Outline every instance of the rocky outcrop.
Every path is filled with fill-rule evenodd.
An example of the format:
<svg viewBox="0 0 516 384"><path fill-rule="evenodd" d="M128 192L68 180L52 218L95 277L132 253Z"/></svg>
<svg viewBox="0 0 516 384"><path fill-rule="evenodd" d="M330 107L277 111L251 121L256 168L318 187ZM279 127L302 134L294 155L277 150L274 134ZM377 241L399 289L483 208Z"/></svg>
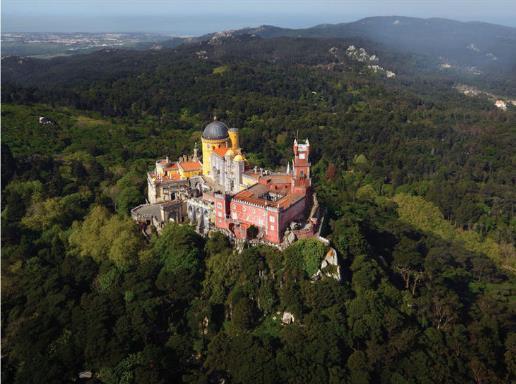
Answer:
<svg viewBox="0 0 516 384"><path fill-rule="evenodd" d="M358 62L366 64L368 69L375 73L381 74L388 78L393 78L397 75L393 71L387 70L378 64L380 60L378 56L374 54L370 55L365 49L360 47L358 48L351 44L346 50L345 55L352 60ZM339 60L339 49L335 47L331 47L329 51L330 54Z"/></svg>
<svg viewBox="0 0 516 384"><path fill-rule="evenodd" d="M336 250L331 246L323 260L322 260L320 268L312 277L313 280L318 280L323 277L327 277L332 278L338 281L342 280L341 279L341 273Z"/></svg>

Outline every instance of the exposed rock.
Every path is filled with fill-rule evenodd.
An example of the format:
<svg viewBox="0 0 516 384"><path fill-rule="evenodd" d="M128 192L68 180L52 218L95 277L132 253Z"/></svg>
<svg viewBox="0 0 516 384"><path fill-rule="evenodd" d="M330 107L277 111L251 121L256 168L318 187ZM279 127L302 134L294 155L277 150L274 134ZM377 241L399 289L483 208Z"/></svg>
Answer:
<svg viewBox="0 0 516 384"><path fill-rule="evenodd" d="M289 231L285 233L285 239L287 244L289 245L295 242L296 240L296 235L291 231Z"/></svg>
<svg viewBox="0 0 516 384"><path fill-rule="evenodd" d="M504 111L508 110L507 109L507 103L503 100L499 99L495 101L495 106L500 109Z"/></svg>
<svg viewBox="0 0 516 384"><path fill-rule="evenodd" d="M208 58L207 51L203 50L199 51L196 52L197 57L201 60L207 60Z"/></svg>
<svg viewBox="0 0 516 384"><path fill-rule="evenodd" d="M516 105L516 100L505 97L500 95L496 95L492 93L482 90L472 86L461 84L459 84L454 88L466 96L475 97L486 97L498 108L503 111L507 111L508 105Z"/></svg>
<svg viewBox="0 0 516 384"><path fill-rule="evenodd" d="M346 55L351 58L357 61L367 63L376 63L380 60L379 59L376 55L369 55L365 49L363 48L359 48L357 49L354 45L350 45L347 49L346 51Z"/></svg>
<svg viewBox="0 0 516 384"><path fill-rule="evenodd" d="M466 46L466 48L475 52L479 53L480 51L480 50L474 43L470 43L470 44Z"/></svg>
<svg viewBox="0 0 516 384"><path fill-rule="evenodd" d="M331 247L327 253L321 264L320 268L312 277L313 280L319 280L324 276L332 278L339 281L341 280L340 266L339 266L337 253L335 249Z"/></svg>
<svg viewBox="0 0 516 384"><path fill-rule="evenodd" d="M295 318L293 314L285 311L282 316L282 320L281 320L284 325L288 325L293 323L295 322Z"/></svg>
<svg viewBox="0 0 516 384"><path fill-rule="evenodd" d="M39 117L39 124L44 125L53 125L54 123L51 119L43 116Z"/></svg>
<svg viewBox="0 0 516 384"><path fill-rule="evenodd" d="M94 376L93 375L91 371L82 371L81 373L80 371L78 375L79 379L90 379Z"/></svg>
<svg viewBox="0 0 516 384"><path fill-rule="evenodd" d="M294 222L290 223L290 228L291 230L295 230L300 228L300 224L297 222Z"/></svg>
<svg viewBox="0 0 516 384"><path fill-rule="evenodd" d="M357 48L353 45L350 45L346 51L346 55L353 60L363 63L368 64L367 67L375 73L379 73L384 75L388 78L392 78L397 75L392 71L387 70L378 64L379 62L379 57L374 54L370 56L367 51L363 48ZM332 48L329 52L335 55L337 51Z"/></svg>
<svg viewBox="0 0 516 384"><path fill-rule="evenodd" d="M208 330L209 320L207 316L205 316L202 322L202 333L203 335L207 335L208 334Z"/></svg>
<svg viewBox="0 0 516 384"><path fill-rule="evenodd" d="M394 72L387 70L385 72L387 78L392 78L396 76L396 74Z"/></svg>
<svg viewBox="0 0 516 384"><path fill-rule="evenodd" d="M339 50L337 47L331 47L328 52L334 56L337 57L337 54Z"/></svg>

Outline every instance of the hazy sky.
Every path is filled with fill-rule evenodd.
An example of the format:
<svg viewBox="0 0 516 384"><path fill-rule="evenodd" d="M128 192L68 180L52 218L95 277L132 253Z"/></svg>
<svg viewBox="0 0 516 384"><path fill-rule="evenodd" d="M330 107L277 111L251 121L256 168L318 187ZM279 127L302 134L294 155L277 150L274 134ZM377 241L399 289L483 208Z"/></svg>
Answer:
<svg viewBox="0 0 516 384"><path fill-rule="evenodd" d="M2 0L2 31L17 32L163 32L178 35L194 35L221 30L269 24L287 27L305 27L323 23L346 22L369 16L396 15L422 17L442 17L465 21L475 20L502 24L516 27L516 0L420 0L416 1L400 0L310 0L266 0L262 1L250 0L134 0Z"/></svg>

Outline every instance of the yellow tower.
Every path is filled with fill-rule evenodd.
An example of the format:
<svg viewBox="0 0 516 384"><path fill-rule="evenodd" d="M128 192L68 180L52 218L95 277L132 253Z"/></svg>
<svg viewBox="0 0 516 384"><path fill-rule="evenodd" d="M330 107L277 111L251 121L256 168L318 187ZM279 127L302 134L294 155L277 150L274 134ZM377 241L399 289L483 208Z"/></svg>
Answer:
<svg viewBox="0 0 516 384"><path fill-rule="evenodd" d="M231 144L227 126L223 123L219 121L215 118L213 122L209 123L205 128L203 132L201 140L202 142L203 175L209 175L211 170L211 155L214 149L219 148L229 148Z"/></svg>
<svg viewBox="0 0 516 384"><path fill-rule="evenodd" d="M239 139L239 130L236 128L230 128L228 132L231 143L231 147L234 152L236 153L240 150Z"/></svg>

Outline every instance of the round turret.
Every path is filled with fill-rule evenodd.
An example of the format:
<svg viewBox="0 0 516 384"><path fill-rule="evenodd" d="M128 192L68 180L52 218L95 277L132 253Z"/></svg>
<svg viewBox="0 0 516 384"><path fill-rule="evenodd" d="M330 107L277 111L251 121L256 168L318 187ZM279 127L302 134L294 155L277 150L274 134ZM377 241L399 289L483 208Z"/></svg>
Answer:
<svg viewBox="0 0 516 384"><path fill-rule="evenodd" d="M234 151L232 149L228 149L225 154L224 156L228 158L233 158L235 155Z"/></svg>

